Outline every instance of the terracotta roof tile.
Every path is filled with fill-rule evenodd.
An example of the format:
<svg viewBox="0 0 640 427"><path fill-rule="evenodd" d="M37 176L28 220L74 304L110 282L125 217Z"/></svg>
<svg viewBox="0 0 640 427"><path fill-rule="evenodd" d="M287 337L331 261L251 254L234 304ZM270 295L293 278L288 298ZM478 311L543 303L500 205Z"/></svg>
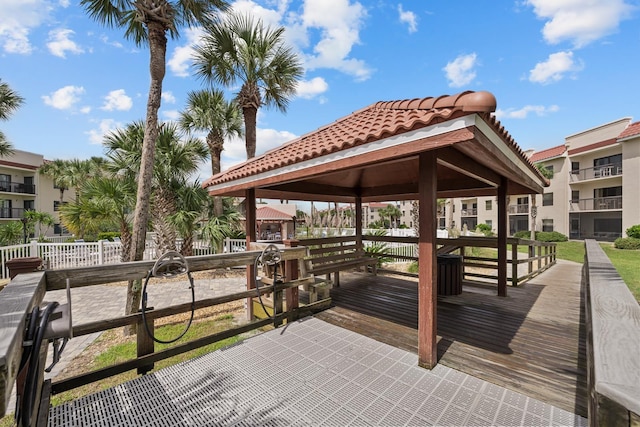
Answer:
<svg viewBox="0 0 640 427"><path fill-rule="evenodd" d="M640 121L630 124L618 137L618 139L622 139L627 138L633 136L640 135Z"/></svg>
<svg viewBox="0 0 640 427"><path fill-rule="evenodd" d="M491 113L496 110L496 100L492 93L483 91L477 92L467 91L452 95L393 101L383 101L375 103L314 131L293 140L208 179L203 183L203 187L229 182L336 152L463 116L473 113L479 113L523 159L527 157L504 128Z"/></svg>
<svg viewBox="0 0 640 427"><path fill-rule="evenodd" d="M531 161L535 163L548 159L560 156L566 151L566 147L563 143L563 145L557 146L533 153L530 158Z"/></svg>
<svg viewBox="0 0 640 427"><path fill-rule="evenodd" d="M292 216L273 208L269 206L263 206L265 207L260 207L256 209L256 220L281 220L288 221L292 220Z"/></svg>

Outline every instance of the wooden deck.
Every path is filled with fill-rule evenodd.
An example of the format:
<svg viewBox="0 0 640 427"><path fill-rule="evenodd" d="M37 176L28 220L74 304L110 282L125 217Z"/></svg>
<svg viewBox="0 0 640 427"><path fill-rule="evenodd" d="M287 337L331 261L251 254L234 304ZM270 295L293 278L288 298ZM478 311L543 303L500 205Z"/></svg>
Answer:
<svg viewBox="0 0 640 427"><path fill-rule="evenodd" d="M439 297L437 311L439 363L512 390L516 391L584 417L587 413L585 329L583 314L584 303L581 296L581 265L567 262L560 263L519 288L508 288L508 297L496 297L496 291L477 287L464 287L463 295ZM373 276L354 273L345 275L341 286L331 291L334 307L316 315L318 318L400 348L417 353L417 285L415 281L387 276Z"/></svg>

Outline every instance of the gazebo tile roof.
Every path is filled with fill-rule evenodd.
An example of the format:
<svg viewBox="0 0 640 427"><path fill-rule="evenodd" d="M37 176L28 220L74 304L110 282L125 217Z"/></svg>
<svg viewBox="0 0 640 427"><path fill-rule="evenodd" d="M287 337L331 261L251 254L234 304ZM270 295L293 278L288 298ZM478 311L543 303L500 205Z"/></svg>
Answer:
<svg viewBox="0 0 640 427"><path fill-rule="evenodd" d="M467 91L452 95L392 101L381 101L359 110L332 123L302 136L227 170L208 179L203 183L203 187L229 182L316 158L386 138L474 113L480 114L489 125L493 127L506 143L512 147L522 158L531 163L504 128L491 113L496 110L496 100L492 93L481 91L477 92Z"/></svg>

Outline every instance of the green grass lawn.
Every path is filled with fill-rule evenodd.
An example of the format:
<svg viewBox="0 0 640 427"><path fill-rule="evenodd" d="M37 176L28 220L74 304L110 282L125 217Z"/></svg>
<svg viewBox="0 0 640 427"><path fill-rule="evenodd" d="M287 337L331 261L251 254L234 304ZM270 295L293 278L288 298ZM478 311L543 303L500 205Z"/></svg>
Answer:
<svg viewBox="0 0 640 427"><path fill-rule="evenodd" d="M636 299L640 302L640 250L628 250L616 249L612 243L601 243L600 245L613 264L617 271ZM557 245L557 258L583 263L585 252L583 242L559 242Z"/></svg>

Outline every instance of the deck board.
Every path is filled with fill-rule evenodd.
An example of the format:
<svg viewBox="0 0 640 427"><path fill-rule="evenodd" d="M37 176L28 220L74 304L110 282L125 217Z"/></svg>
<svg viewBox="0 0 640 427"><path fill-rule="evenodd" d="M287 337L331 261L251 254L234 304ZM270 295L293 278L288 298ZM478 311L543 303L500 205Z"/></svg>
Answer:
<svg viewBox="0 0 640 427"><path fill-rule="evenodd" d="M582 416L587 416L585 327L582 315L584 306L581 296L580 264L561 262L519 288L508 288L508 297L502 298L481 288L465 287L462 295L439 297L437 310L439 363L501 386L517 391ZM345 274L341 287L331 291L334 307L316 316L321 319L402 349L417 353L417 282L402 278L356 274Z"/></svg>

